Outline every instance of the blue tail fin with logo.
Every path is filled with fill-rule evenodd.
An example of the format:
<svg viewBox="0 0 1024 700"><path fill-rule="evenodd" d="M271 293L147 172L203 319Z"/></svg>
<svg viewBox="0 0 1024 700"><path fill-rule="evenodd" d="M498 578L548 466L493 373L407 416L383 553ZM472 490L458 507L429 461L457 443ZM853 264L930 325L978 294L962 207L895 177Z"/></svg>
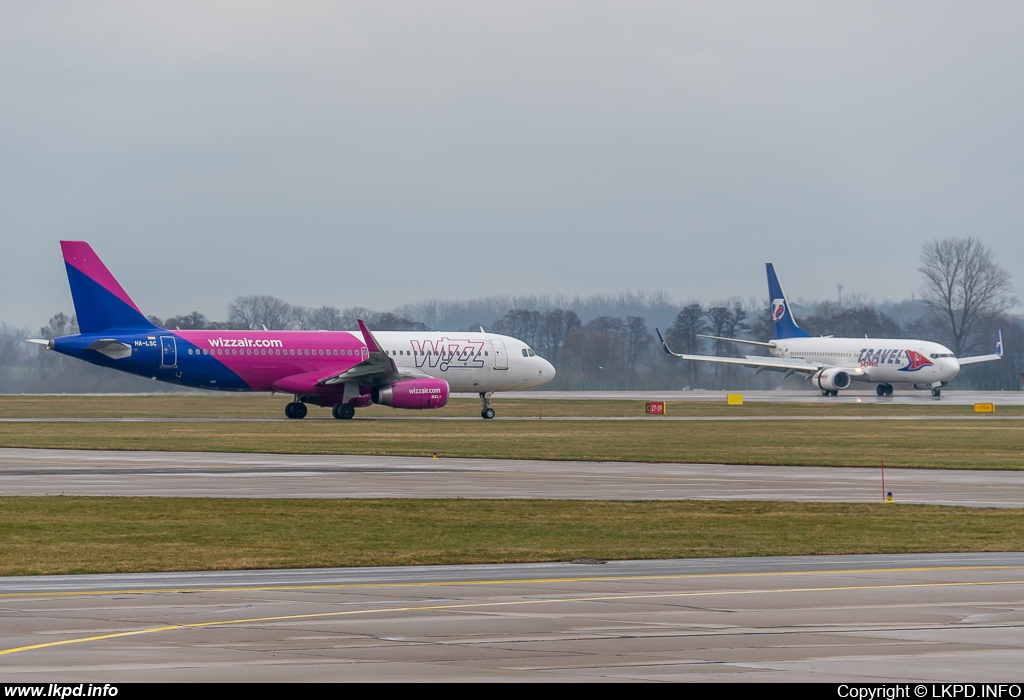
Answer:
<svg viewBox="0 0 1024 700"><path fill-rule="evenodd" d="M810 334L799 327L793 318L791 310L775 271L772 263L766 263L772 319L773 335L774 339L783 339L801 337L810 337Z"/></svg>

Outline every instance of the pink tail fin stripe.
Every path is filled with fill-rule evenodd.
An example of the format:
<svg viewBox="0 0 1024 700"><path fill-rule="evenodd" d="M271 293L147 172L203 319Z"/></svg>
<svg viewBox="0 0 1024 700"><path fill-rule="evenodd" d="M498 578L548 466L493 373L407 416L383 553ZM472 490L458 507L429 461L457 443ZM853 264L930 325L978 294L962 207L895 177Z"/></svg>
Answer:
<svg viewBox="0 0 1024 700"><path fill-rule="evenodd" d="M83 241L61 241L60 244L65 262L74 267L81 273L94 281L140 314L142 313L96 254L88 243Z"/></svg>

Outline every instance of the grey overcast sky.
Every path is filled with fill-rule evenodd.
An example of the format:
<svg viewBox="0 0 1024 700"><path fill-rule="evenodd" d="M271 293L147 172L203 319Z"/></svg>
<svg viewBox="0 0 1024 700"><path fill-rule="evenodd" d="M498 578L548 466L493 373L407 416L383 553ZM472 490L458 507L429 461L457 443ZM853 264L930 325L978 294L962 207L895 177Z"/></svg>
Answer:
<svg viewBox="0 0 1024 700"><path fill-rule="evenodd" d="M978 235L1024 288L1024 2L551 2L49 2L4 0L0 8L0 321L35 329L55 312L72 308L57 241L88 239L144 312L164 317L196 310L221 320L237 294L271 294L302 305L365 306L380 310L426 298L461 299L498 294L582 294L662 289L680 300L765 297L764 262L774 260L791 297L834 298L838 282L847 294L900 300L919 290L918 259L923 242L948 236Z"/></svg>

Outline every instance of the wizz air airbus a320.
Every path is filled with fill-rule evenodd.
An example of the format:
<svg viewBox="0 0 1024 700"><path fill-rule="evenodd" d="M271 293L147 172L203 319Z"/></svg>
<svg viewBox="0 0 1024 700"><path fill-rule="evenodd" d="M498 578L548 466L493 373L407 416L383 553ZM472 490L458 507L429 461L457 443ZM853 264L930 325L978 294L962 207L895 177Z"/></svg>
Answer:
<svg viewBox="0 0 1024 700"><path fill-rule="evenodd" d="M772 305L773 339L767 342L705 336L714 339L766 347L773 357L751 356L736 358L673 353L658 330L658 334L665 352L683 359L743 365L756 368L755 373L765 370L783 371L787 376L798 373L805 374L824 396L836 396L840 390L848 389L854 381L875 383L878 396L893 395L893 384L904 384L916 389L931 389L932 396L940 397L942 387L954 379L963 365L999 360L1003 352L1001 334L997 331L995 354L958 358L946 347L934 342L912 339L891 339L814 337L799 327L793 316L772 264L767 262L768 288Z"/></svg>
<svg viewBox="0 0 1024 700"><path fill-rule="evenodd" d="M300 419L307 415L307 403L331 408L335 418L351 419L356 409L375 403L403 409L430 409L444 407L451 392L473 392L482 398L482 418L491 419L496 413L489 403L492 392L529 389L549 382L556 376L553 366L522 342L511 337L482 332L403 332L383 331L373 334L360 319L360 332L332 331L169 330L155 326L145 317L86 242L62 240L61 245L81 334L46 340L30 340L53 350L94 364L182 386L224 391L270 391L295 395L285 408L287 418Z"/></svg>

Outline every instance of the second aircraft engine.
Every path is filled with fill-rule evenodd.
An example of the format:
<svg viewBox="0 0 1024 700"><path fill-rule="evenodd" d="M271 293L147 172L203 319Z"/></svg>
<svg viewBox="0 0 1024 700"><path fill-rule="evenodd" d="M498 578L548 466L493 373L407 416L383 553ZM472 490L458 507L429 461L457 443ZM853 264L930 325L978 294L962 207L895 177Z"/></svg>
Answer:
<svg viewBox="0 0 1024 700"><path fill-rule="evenodd" d="M849 373L843 370L834 368L825 368L817 372L813 375L812 380L820 389L830 391L843 390L848 388L851 384L851 378Z"/></svg>

